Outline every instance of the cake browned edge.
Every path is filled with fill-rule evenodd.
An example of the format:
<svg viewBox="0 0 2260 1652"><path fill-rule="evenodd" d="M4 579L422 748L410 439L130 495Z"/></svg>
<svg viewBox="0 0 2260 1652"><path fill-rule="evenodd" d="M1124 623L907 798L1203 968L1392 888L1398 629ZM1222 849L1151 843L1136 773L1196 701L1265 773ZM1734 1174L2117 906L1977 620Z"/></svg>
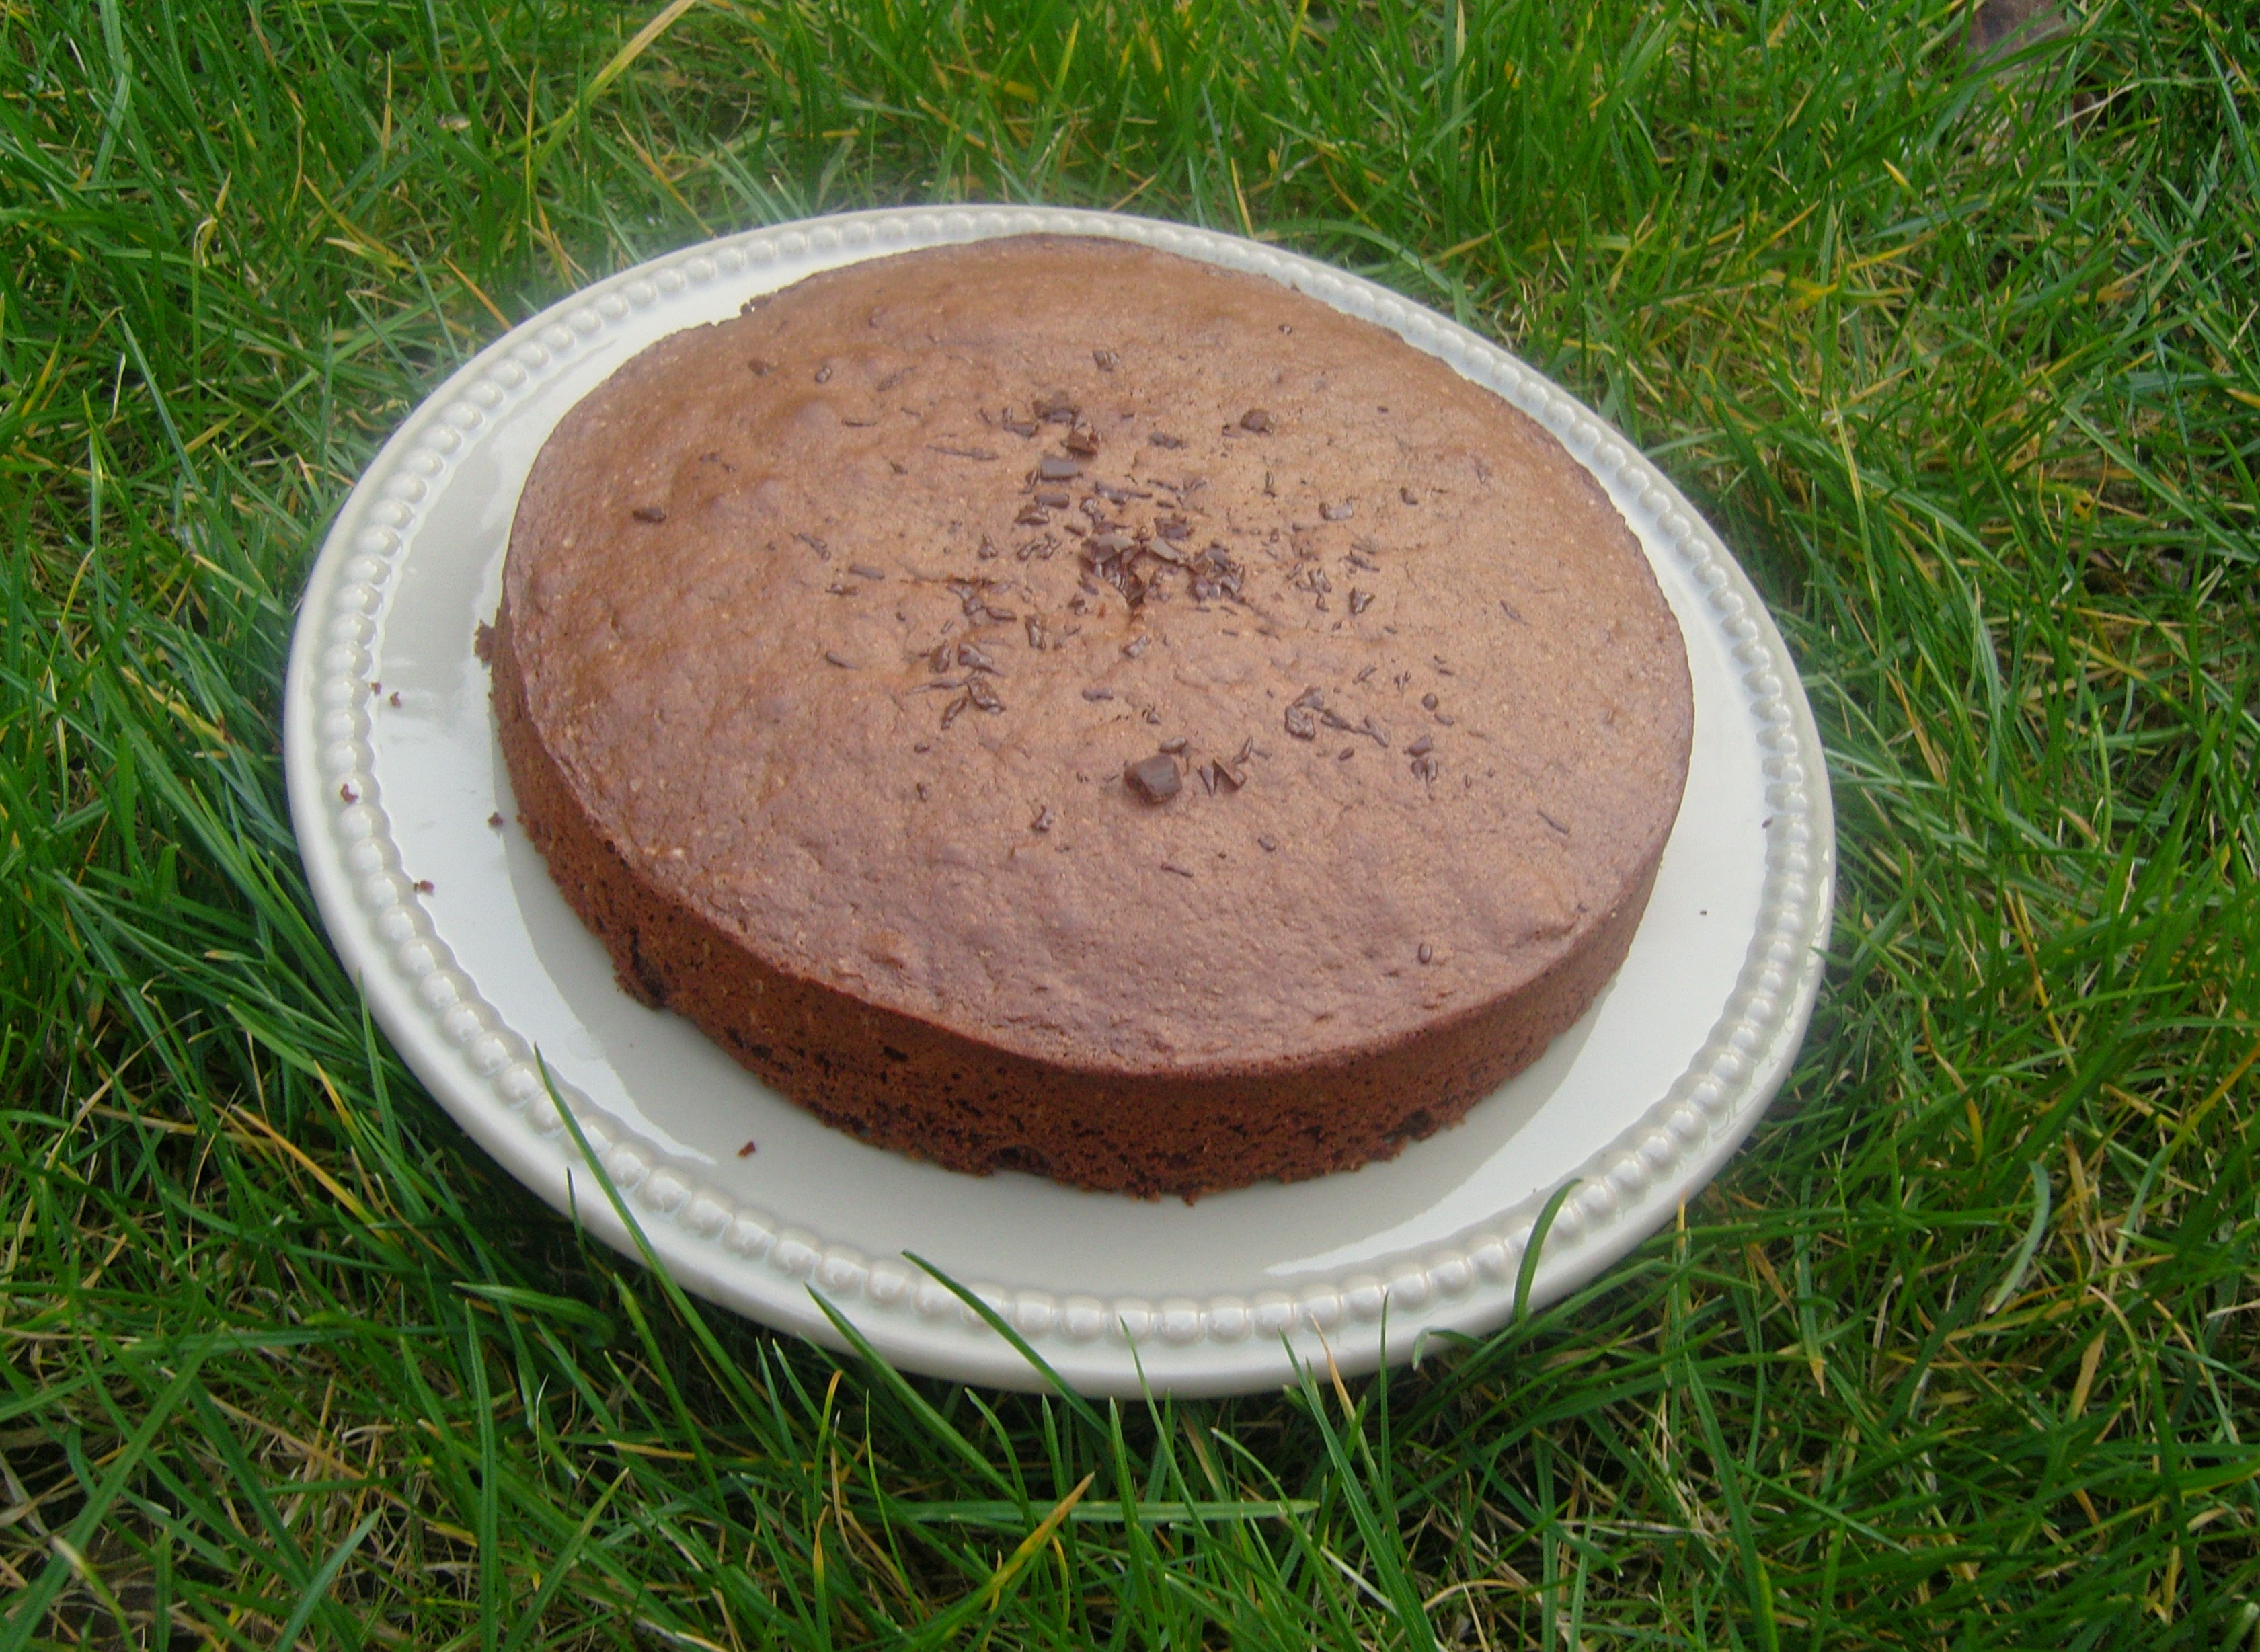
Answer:
<svg viewBox="0 0 2260 1652"><path fill-rule="evenodd" d="M727 931L638 874L583 808L545 747L529 712L505 602L480 645L490 665L501 743L524 827L567 902L604 945L622 988L643 1004L683 1014L742 1065L819 1119L871 1143L963 1172L1024 1169L1090 1190L1185 1198L1275 1179L1286 1183L1358 1168L1459 1121L1471 1106L1527 1066L1581 1016L1625 959L1653 889L1663 840L1621 902L1590 931L1588 940L1504 998L1451 1013L1394 1041L1326 1057L1202 1072L1132 1075L1087 1069L1009 1052L765 963Z"/></svg>

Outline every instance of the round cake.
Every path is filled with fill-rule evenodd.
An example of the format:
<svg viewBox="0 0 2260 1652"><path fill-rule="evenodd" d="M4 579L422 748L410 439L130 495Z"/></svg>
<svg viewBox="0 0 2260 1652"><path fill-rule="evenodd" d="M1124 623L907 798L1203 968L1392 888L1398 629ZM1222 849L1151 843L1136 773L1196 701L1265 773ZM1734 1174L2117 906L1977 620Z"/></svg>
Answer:
<svg viewBox="0 0 2260 1652"><path fill-rule="evenodd" d="M633 995L680 1012L800 1106L863 1139L962 1170L1026 1169L1090 1189L1180 1196L1353 1169L1456 1120L1574 1022L1622 962L1647 901L1688 771L1692 697L1682 638L1636 541L1592 477L1528 418L1394 335L1264 279L1108 240L1019 237L880 258L820 274L646 349L567 414L540 454L518 507L489 654L505 756L525 828Z"/></svg>

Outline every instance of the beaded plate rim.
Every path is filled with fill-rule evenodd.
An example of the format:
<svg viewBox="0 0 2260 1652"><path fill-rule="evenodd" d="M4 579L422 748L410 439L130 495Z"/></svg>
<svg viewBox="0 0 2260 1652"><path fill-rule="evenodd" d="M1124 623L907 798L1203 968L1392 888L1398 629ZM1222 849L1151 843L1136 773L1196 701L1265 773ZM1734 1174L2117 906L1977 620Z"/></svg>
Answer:
<svg viewBox="0 0 2260 1652"><path fill-rule="evenodd" d="M1747 733L1764 753L1768 847L1757 926L1721 1016L1677 1079L1637 1120L1585 1160L1548 1229L1527 1299L1543 1304L1585 1282L1640 1241L1723 1162L1773 1098L1794 1058L1818 991L1834 887L1833 809L1817 728L1784 640L1734 557L1669 480L1604 419L1509 353L1373 282L1244 238L1159 220L1056 207L873 210L751 230L658 257L565 298L484 348L404 419L346 499L310 574L294 638L283 706L286 766L294 821L318 907L378 1019L428 1087L485 1148L542 1197L631 1254L635 1241L596 1191L526 1043L461 969L406 876L385 814L369 711L389 597L431 499L500 406L534 394L561 360L624 318L718 281L812 260L812 268L918 247L1026 233L1105 235L1266 276L1391 331L1501 396L1550 431L1699 585L1739 675ZM1201 1298L1064 1296L991 1280L964 1282L1076 1386L1096 1392L1222 1392L1269 1385L1320 1349L1349 1372L1411 1352L1427 1331L1482 1332L1508 1317L1533 1228L1558 1182L1436 1247L1287 1290ZM1007 1386L1040 1386L1041 1376L946 1287L902 1258L878 1258L734 1202L576 1091L559 1091L659 1258L691 1290L786 1328L839 1343L813 1295L819 1293L887 1355L912 1369Z"/></svg>

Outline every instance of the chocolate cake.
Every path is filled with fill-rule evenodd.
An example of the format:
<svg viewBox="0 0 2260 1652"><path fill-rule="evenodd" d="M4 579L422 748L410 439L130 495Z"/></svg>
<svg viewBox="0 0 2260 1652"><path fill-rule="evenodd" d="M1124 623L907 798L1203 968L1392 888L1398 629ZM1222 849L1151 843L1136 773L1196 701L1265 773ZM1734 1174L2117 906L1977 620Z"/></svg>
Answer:
<svg viewBox="0 0 2260 1652"><path fill-rule="evenodd" d="M1394 336L1269 281L1112 240L1021 237L885 257L821 274L643 351L567 415L540 454L518 507L490 654L503 745L525 826L633 995L683 1014L785 1096L862 1139L969 1172L1019 1168L1090 1189L1184 1195L1353 1169L1455 1121L1577 1019L1626 955L1678 805L1691 752L1691 690L1679 631L1631 533L1591 476L1527 417Z"/></svg>

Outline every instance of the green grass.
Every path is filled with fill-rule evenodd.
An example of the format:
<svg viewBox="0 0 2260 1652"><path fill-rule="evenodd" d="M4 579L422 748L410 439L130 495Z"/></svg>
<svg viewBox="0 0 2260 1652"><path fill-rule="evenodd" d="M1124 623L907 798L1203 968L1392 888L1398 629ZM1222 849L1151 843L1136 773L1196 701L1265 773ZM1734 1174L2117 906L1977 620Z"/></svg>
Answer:
<svg viewBox="0 0 2260 1652"><path fill-rule="evenodd" d="M1334 6L1314 0L731 0L694 7L607 79L654 0L0 0L0 1652L25 1645L947 1646L1935 1648L2248 1645L2260 1615L2260 27L2249 6L2099 3L2020 74L1971 75L1959 4ZM979 197L1104 204L1248 231L1362 269L1501 340L1619 420L1708 509L1775 604L1823 724L1842 830L1830 981L1787 1092L1720 1182L1600 1284L1502 1334L1375 1380L1219 1403L1091 1407L907 1381L685 1305L519 1192L437 1110L368 1025L310 908L282 799L276 700L297 590L330 514L392 424L483 340L587 278L713 232L832 207Z"/></svg>

